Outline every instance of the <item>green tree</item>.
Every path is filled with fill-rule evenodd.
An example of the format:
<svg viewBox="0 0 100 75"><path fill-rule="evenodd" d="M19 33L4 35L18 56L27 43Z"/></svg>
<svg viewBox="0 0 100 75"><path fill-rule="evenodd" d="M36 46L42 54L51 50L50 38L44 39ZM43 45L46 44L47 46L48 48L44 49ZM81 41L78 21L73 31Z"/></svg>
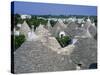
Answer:
<svg viewBox="0 0 100 75"><path fill-rule="evenodd" d="M64 47L70 44L71 42L71 40L69 36L63 36L62 38L58 37L56 37L57 40L61 46L62 47Z"/></svg>
<svg viewBox="0 0 100 75"><path fill-rule="evenodd" d="M20 36L15 36L14 39L14 44L15 50L21 46L21 45L25 40L25 36L23 35L18 35Z"/></svg>

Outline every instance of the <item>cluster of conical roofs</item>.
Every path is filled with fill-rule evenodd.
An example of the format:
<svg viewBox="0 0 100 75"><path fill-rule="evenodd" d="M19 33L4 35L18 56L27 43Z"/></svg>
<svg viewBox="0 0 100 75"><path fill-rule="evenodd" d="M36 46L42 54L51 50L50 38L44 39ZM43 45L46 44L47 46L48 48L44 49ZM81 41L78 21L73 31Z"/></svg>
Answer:
<svg viewBox="0 0 100 75"><path fill-rule="evenodd" d="M34 35L42 35L40 36L45 35L48 33L55 37L59 37L59 33L60 35L63 31L63 35L67 35L73 37L71 38L76 37L94 37L96 34L96 27L94 22L92 23L89 17L88 17L86 21L84 21L84 23L79 24L75 22L76 18L70 18L69 17L68 22L66 25L62 19L58 19L55 25L52 27L50 23L50 20L48 20L47 25L43 26L45 25L40 24L36 29L37 30L34 30L34 26L32 25L33 26L32 29L31 29L25 20L23 23L24 24L20 24L16 25L21 28L17 31L15 31L15 35L20 35L18 34L23 35L21 34L25 35L26 38L28 38L28 33L32 32L32 35L34 32Z"/></svg>

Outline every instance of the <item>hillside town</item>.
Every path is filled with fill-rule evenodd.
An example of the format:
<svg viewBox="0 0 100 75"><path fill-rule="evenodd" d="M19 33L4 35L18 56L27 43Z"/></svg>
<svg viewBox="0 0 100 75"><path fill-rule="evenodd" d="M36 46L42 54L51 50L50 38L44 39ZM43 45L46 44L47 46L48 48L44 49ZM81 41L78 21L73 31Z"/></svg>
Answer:
<svg viewBox="0 0 100 75"><path fill-rule="evenodd" d="M32 19L32 16L30 15L20 15L20 19L23 21L19 23L19 22L15 25L14 26L12 31L12 35L14 35L14 40L16 43L16 37L20 37L22 34L25 38L23 39L25 39L18 47L14 49L13 53L14 57L14 72L17 73L22 73L39 72L58 71L75 70L94 69L98 68L97 67L97 23L96 23L94 18L89 16L83 17L79 17L75 16L59 18L57 17L46 17L48 18L38 16L34 17L38 20L38 19L45 20L45 24L42 23L44 23L43 21L39 22L39 25L32 25L27 22L31 19ZM94 64L94 68L90 66ZM32 20L33 23L34 22L36 20ZM50 21L54 21L53 25L52 22Z"/></svg>

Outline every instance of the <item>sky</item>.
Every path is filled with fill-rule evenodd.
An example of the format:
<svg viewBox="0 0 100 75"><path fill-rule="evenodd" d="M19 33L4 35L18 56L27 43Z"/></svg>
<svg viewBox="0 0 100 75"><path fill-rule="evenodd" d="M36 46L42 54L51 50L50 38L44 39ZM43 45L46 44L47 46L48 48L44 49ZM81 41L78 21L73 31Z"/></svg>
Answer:
<svg viewBox="0 0 100 75"><path fill-rule="evenodd" d="M16 13L19 14L25 14L40 15L83 15L92 16L90 15L94 16L97 16L97 7L95 6L90 6L76 5L61 4L55 4L47 3L43 3L29 2L25 2L15 1L15 2L11 4L11 12L14 12L15 15Z"/></svg>

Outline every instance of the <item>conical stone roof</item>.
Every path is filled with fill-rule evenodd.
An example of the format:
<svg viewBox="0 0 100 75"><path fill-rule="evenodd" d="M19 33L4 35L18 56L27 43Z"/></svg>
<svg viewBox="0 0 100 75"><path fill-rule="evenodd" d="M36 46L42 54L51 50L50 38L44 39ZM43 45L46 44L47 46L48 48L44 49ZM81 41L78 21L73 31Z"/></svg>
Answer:
<svg viewBox="0 0 100 75"><path fill-rule="evenodd" d="M28 35L28 32L32 31L31 30L26 21L25 20L21 26L20 31L21 36L22 35L25 35L26 39Z"/></svg>
<svg viewBox="0 0 100 75"><path fill-rule="evenodd" d="M51 35L48 30L43 27L44 26L40 24L38 28L36 29L35 33L40 37L47 36Z"/></svg>
<svg viewBox="0 0 100 75"><path fill-rule="evenodd" d="M48 30L51 31L52 29L52 27L49 20L48 21L48 22L46 26L44 27Z"/></svg>
<svg viewBox="0 0 100 75"><path fill-rule="evenodd" d="M79 31L81 30L77 29L75 28L78 28L78 24L77 24L73 22L72 22L68 24L66 29L64 30L67 34L68 35L72 37L73 37L78 34L77 33L77 32L80 33ZM81 31L81 32L82 32L83 31Z"/></svg>
<svg viewBox="0 0 100 75"><path fill-rule="evenodd" d="M88 30L93 37L95 36L97 32L96 27L92 26L91 25L88 29Z"/></svg>
<svg viewBox="0 0 100 75"><path fill-rule="evenodd" d="M56 23L52 29L52 32L53 36L57 37L60 31L65 31L63 30L67 27L66 26L61 19L58 19L57 23Z"/></svg>

